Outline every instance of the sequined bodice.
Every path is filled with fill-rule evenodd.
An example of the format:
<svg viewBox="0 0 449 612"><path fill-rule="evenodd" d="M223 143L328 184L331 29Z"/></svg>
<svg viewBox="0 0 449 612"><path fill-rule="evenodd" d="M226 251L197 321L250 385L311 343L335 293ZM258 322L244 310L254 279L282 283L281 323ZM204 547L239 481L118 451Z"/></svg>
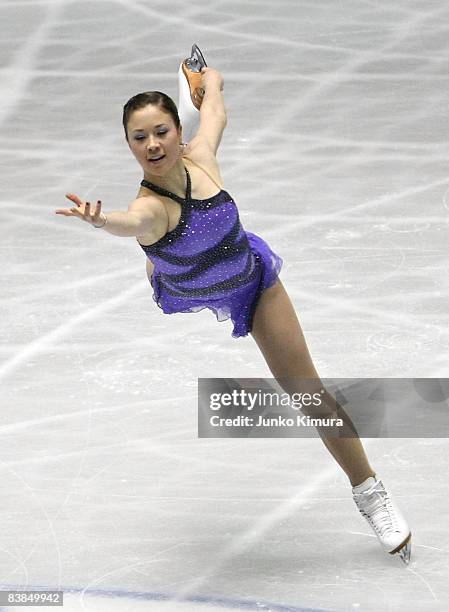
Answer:
<svg viewBox="0 0 449 612"><path fill-rule="evenodd" d="M249 245L245 231L240 222L237 206L229 193L223 190L211 197L204 200L192 199L190 175L186 167L187 186L185 199L145 180L140 184L159 194L173 199L181 205L181 215L177 226L152 245L140 245L154 264L156 274L168 293L175 295L196 296L200 297L218 293L241 286L254 278L257 272L257 266Z"/></svg>

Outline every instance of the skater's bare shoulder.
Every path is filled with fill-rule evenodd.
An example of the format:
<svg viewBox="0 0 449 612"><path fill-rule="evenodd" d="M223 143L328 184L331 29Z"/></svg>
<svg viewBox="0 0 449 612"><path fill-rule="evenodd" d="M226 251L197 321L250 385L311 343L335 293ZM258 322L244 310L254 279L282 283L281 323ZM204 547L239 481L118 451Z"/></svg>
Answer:
<svg viewBox="0 0 449 612"><path fill-rule="evenodd" d="M183 159L190 161L204 171L216 185L222 188L223 182L218 161L214 151L210 148L208 144L195 137L189 143L183 155ZM205 186L206 191L211 188L209 186Z"/></svg>

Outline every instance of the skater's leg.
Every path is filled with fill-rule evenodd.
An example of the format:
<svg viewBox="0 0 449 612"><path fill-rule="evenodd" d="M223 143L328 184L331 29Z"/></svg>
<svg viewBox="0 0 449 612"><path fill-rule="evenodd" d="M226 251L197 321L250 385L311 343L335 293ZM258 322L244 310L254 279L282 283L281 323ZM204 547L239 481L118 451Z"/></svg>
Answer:
<svg viewBox="0 0 449 612"><path fill-rule="evenodd" d="M365 454L363 447L348 416L326 391L324 406L320 406L319 414L310 413L312 417L342 417L346 430L341 434L351 436L344 438L332 437L318 426L317 429L326 446L348 476L353 487L353 497L361 513L371 526L384 549L391 554L398 554L405 563L409 563L411 550L411 533L406 521L381 482L377 480ZM317 390L323 387L312 361L296 314L289 298L280 280L275 285L263 292L254 316L252 334L263 354L271 371L282 387L290 394L301 390L300 379L308 379L317 382ZM295 390L295 378L298 386Z"/></svg>
<svg viewBox="0 0 449 612"><path fill-rule="evenodd" d="M279 278L274 286L264 291L257 306L253 321L252 335L259 347L273 375L288 394L300 391L300 379L313 379L317 381L317 388L324 388L313 363L294 308ZM327 435L323 428L317 427L318 432L327 448L345 472L354 487L375 474L369 463L361 442L349 417L327 392L327 398L320 409L320 413L301 410L312 417L327 417L342 418L345 424L347 437L339 438Z"/></svg>
<svg viewBox="0 0 449 612"><path fill-rule="evenodd" d="M146 271L149 282L152 284L152 275L154 270L154 266L147 256L146 261Z"/></svg>

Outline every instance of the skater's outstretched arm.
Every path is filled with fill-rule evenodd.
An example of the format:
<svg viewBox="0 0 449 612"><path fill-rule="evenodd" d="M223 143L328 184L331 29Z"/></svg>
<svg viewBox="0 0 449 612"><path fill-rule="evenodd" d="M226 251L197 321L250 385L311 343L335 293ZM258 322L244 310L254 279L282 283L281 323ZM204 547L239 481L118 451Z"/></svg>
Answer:
<svg viewBox="0 0 449 612"><path fill-rule="evenodd" d="M227 124L227 117L223 94L223 77L218 71L207 67L202 69L202 81L205 92L201 106L200 113L200 125L196 134L191 144L193 145L201 142L207 145L215 156L220 144L223 132Z"/></svg>
<svg viewBox="0 0 449 612"><path fill-rule="evenodd" d="M123 237L134 237L145 236L146 241L153 238L155 242L167 226L168 222L167 212L163 204L158 198L150 196L137 198L129 206L127 211L112 211L108 213L107 218L101 210L102 206L101 201L97 201L96 207L91 206L90 202L84 202L75 194L69 193L65 196L76 205L69 208L56 209L54 213L66 216L75 217L95 227L102 228L110 234Z"/></svg>

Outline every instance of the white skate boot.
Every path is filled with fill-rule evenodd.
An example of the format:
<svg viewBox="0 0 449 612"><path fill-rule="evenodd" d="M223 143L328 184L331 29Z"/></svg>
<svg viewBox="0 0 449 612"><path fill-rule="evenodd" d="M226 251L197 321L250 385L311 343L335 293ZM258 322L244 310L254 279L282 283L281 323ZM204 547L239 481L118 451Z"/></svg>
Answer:
<svg viewBox="0 0 449 612"><path fill-rule="evenodd" d="M202 76L201 72L202 68L207 66L203 56L198 46L194 44L191 51L191 56L183 61L180 66L178 72L179 101L178 106L178 111L183 129L183 138L187 143L193 138L199 126L200 116L199 110L205 93L202 87Z"/></svg>
<svg viewBox="0 0 449 612"><path fill-rule="evenodd" d="M374 477L370 477L362 483L352 489L354 500L360 512L371 526L383 548L390 554L398 554L405 564L409 564L411 552L411 532L402 514L385 489L381 481Z"/></svg>

